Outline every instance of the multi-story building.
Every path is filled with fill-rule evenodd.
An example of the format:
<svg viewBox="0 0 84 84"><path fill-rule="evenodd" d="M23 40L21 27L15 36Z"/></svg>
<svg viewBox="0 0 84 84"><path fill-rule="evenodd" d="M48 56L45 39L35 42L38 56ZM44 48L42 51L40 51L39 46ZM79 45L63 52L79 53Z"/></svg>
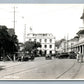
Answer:
<svg viewBox="0 0 84 84"><path fill-rule="evenodd" d="M74 51L78 52L79 50L84 56L84 26L82 28L82 29L79 30L77 34L79 37L79 38L78 42L74 45L73 46ZM83 11L83 12L81 17L79 18L83 20L83 25L84 25L84 8Z"/></svg>
<svg viewBox="0 0 84 84"><path fill-rule="evenodd" d="M55 38L52 34L46 33L36 33L38 34L34 33L28 33L26 39L26 41L34 41L42 43L41 44L41 48L38 49L41 50L45 53L43 54L54 54L55 52Z"/></svg>
<svg viewBox="0 0 84 84"><path fill-rule="evenodd" d="M79 38L80 37L76 36L75 37L69 40L63 39L62 38L59 42L59 44L60 45L56 46L56 51L59 52L69 52L73 51L73 45L74 45L78 42Z"/></svg>
<svg viewBox="0 0 84 84"><path fill-rule="evenodd" d="M79 41L79 37L77 36L75 36L75 37L67 41L67 50L68 52L73 51L74 51L73 48L74 45Z"/></svg>
<svg viewBox="0 0 84 84"><path fill-rule="evenodd" d="M73 45L73 47L74 51L78 52L79 50L83 55L84 53L84 29L79 31L77 32L79 33L77 33L79 37L78 43L77 41L75 45Z"/></svg>

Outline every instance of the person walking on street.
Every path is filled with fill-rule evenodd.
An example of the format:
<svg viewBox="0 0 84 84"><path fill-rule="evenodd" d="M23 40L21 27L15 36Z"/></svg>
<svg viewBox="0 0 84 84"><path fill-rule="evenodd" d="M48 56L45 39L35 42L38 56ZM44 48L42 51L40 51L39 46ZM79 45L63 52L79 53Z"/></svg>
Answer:
<svg viewBox="0 0 84 84"><path fill-rule="evenodd" d="M83 60L83 55L84 54L80 53L80 50L77 54L77 62L81 62L82 64Z"/></svg>
<svg viewBox="0 0 84 84"><path fill-rule="evenodd" d="M83 55L82 52L80 57L81 57L80 61L81 59L81 63L83 63Z"/></svg>
<svg viewBox="0 0 84 84"><path fill-rule="evenodd" d="M77 52L77 57L76 58L78 63L79 61L79 52Z"/></svg>

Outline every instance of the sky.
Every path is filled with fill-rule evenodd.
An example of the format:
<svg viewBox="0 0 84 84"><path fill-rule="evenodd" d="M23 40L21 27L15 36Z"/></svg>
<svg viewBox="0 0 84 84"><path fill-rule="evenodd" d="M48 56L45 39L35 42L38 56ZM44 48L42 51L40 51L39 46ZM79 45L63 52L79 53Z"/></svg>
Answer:
<svg viewBox="0 0 84 84"><path fill-rule="evenodd" d="M32 32L35 33L52 33L56 38L56 40L59 40L65 37L66 39L68 36L68 40L69 39L73 38L80 29L82 26L83 28L83 21L79 18L81 17L83 12L84 4L0 4L0 25L5 25L9 28L13 28L14 26L14 5L15 7L15 21L16 19L15 26L15 32L18 37L19 41L19 42L23 42L24 40L24 35L25 23L26 25L26 34L30 33L30 27L32 28Z"/></svg>

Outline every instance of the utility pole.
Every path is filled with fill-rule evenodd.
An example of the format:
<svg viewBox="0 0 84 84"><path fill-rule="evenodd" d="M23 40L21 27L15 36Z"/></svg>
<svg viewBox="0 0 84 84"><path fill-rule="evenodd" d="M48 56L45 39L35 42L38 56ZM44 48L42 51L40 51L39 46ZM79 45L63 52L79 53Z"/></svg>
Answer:
<svg viewBox="0 0 84 84"><path fill-rule="evenodd" d="M13 12L14 16L13 14L14 21L13 22L14 30L15 32L16 23L15 25L16 21L16 8L18 8L14 6L13 8Z"/></svg>
<svg viewBox="0 0 84 84"><path fill-rule="evenodd" d="M15 16L16 10L15 12L15 7L14 5L14 11L13 12L14 16L13 14L14 18L13 16L14 20L13 26L14 30L14 34L15 32L15 18L16 20Z"/></svg>
<svg viewBox="0 0 84 84"><path fill-rule="evenodd" d="M25 44L26 32L26 23L24 26L24 42Z"/></svg>
<svg viewBox="0 0 84 84"><path fill-rule="evenodd" d="M66 44L67 42L66 46L67 44L67 53L68 51L68 33L67 35L67 39Z"/></svg>
<svg viewBox="0 0 84 84"><path fill-rule="evenodd" d="M15 9L15 5L14 8L14 31L15 29L15 11L16 13Z"/></svg>
<svg viewBox="0 0 84 84"><path fill-rule="evenodd" d="M24 34L23 34L23 41L25 43L25 39L26 39L26 24L24 23ZM22 19L25 19L24 16L22 16ZM25 21L24 21L25 22Z"/></svg>
<svg viewBox="0 0 84 84"><path fill-rule="evenodd" d="M14 5L14 34L15 32L15 28L16 24L15 26L16 18L16 16L15 18L16 14L16 9L15 11L16 7ZM16 59L15 54L13 57L14 62Z"/></svg>
<svg viewBox="0 0 84 84"><path fill-rule="evenodd" d="M64 35L64 47L63 52L66 52L66 37Z"/></svg>

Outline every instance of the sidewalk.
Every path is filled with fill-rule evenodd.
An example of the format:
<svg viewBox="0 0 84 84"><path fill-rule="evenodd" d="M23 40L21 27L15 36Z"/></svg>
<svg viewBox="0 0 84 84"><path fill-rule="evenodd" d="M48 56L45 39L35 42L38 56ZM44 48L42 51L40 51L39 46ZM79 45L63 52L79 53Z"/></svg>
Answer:
<svg viewBox="0 0 84 84"><path fill-rule="evenodd" d="M80 62L80 69L76 77L75 78L75 79L84 80L84 60L81 64Z"/></svg>

